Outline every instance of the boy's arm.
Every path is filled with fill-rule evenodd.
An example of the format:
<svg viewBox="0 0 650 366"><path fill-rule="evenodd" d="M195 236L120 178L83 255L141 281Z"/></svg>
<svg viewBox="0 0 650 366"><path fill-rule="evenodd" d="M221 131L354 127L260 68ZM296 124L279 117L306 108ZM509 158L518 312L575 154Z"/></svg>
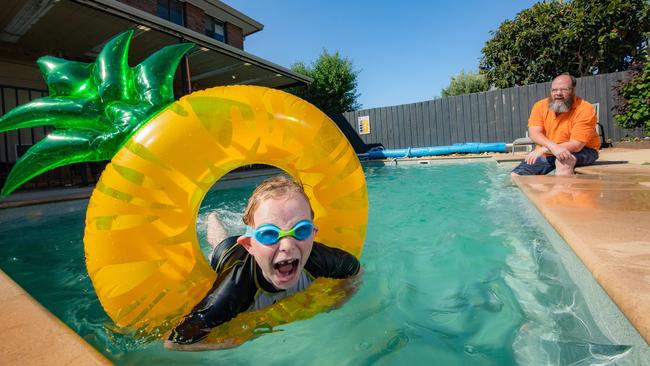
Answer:
<svg viewBox="0 0 650 366"><path fill-rule="evenodd" d="M352 297L360 287L363 270L358 259L354 256L340 249L330 247L315 242L308 262L304 268L314 277L325 277L343 280L337 284L338 291L342 291L346 294L335 304L333 304L332 309L340 307Z"/></svg>
<svg viewBox="0 0 650 366"><path fill-rule="evenodd" d="M178 326L173 330L164 344L166 348L172 349L197 350L206 348L196 347L190 347L206 337L211 329L230 320L243 311L249 308L254 298L256 287L250 273L251 258L246 258L241 255L246 250L236 250L241 248L236 243L236 237L232 237L220 244L211 259L212 265L216 268L218 275L212 288L206 296ZM216 348L214 344L210 348ZM225 344L223 348L229 348Z"/></svg>
<svg viewBox="0 0 650 366"><path fill-rule="evenodd" d="M219 285L214 287L210 292L193 310L184 320L180 325L173 329L164 346L171 348L171 343L187 346L200 341L209 335L211 329L220 325L230 320L240 313L246 310L250 307L254 293L245 281L241 281L242 278L241 267L236 267L229 274Z"/></svg>
<svg viewBox="0 0 650 366"><path fill-rule="evenodd" d="M309 260L304 268L314 277L323 277L340 279L353 277L358 275L361 270L361 266L356 257L340 249L334 248L315 242L311 252Z"/></svg>

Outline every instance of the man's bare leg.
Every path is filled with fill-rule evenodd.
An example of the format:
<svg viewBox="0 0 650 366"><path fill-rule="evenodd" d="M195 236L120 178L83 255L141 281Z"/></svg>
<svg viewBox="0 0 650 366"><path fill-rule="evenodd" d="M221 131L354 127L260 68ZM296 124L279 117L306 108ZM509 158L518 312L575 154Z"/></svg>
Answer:
<svg viewBox="0 0 650 366"><path fill-rule="evenodd" d="M577 160L573 154L571 154L570 158L563 161L556 159L555 166L556 164L556 176L572 176L575 174L574 170Z"/></svg>
<svg viewBox="0 0 650 366"><path fill-rule="evenodd" d="M212 247L216 247L220 242L227 238L227 234L225 229L220 221L216 212L212 212L208 215L207 222L207 240Z"/></svg>

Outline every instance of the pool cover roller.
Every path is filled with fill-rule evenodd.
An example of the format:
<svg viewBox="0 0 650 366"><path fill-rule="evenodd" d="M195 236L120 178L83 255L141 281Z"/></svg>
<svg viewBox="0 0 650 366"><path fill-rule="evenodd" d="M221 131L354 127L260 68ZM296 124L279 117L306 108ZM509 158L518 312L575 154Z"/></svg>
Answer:
<svg viewBox="0 0 650 366"><path fill-rule="evenodd" d="M447 146L425 147L398 149L385 149L378 147L370 149L364 156L370 159L405 158L410 157L418 157L444 155L459 153L471 153L496 152L507 152L507 145L504 143L460 143Z"/></svg>

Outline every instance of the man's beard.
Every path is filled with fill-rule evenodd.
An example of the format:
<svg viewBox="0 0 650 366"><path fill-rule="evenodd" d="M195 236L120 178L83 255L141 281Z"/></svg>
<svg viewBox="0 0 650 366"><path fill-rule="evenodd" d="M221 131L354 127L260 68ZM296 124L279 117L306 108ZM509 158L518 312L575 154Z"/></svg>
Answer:
<svg viewBox="0 0 650 366"><path fill-rule="evenodd" d="M549 97L548 109L556 113L564 113L569 111L570 110L573 103L573 97L568 98L565 100L558 100L554 99L551 97Z"/></svg>

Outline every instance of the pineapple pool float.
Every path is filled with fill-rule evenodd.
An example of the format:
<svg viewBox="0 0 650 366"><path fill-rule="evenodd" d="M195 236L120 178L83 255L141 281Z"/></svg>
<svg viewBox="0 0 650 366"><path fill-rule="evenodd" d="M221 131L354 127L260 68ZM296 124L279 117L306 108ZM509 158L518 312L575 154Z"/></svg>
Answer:
<svg viewBox="0 0 650 366"><path fill-rule="evenodd" d="M334 123L316 107L294 96L277 90L252 86L217 87L192 93L174 102L173 77L180 59L194 44L185 43L164 47L132 69L127 61L132 32L125 32L107 42L94 63L75 62L48 56L39 59L38 64L49 89L49 95L15 108L0 119L0 132L41 125L53 125L56 129L32 147L15 165L4 184L2 195L7 195L33 177L60 166L80 162L110 160L90 197L85 223L84 246L88 273L103 308L116 325L140 335L157 336L177 325L210 290L216 277L199 248L196 231L196 220L201 201L214 183L231 170L247 164L268 164L282 169L303 184L315 212L315 223L319 228L316 240L360 257L366 228L368 211L367 191L361 166L350 144ZM259 330L313 315L341 301L342 292L320 283L299 295L253 313L245 313L216 329L214 340L233 338L239 343L258 334Z"/></svg>

